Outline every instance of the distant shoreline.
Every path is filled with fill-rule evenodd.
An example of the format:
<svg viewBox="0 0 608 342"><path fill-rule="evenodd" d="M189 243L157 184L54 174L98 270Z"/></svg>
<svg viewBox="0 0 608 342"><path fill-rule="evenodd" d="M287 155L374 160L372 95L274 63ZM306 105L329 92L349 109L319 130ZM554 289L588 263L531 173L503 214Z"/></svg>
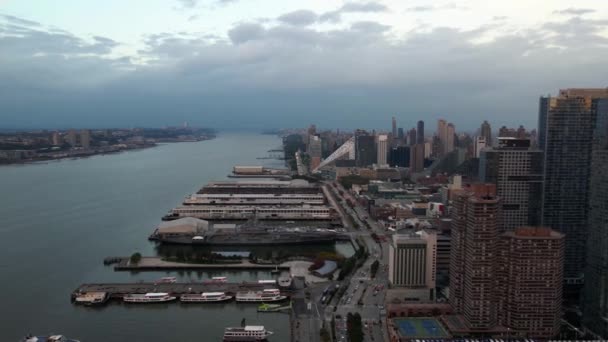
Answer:
<svg viewBox="0 0 608 342"><path fill-rule="evenodd" d="M124 152L135 151L158 147L159 145L168 144L202 142L212 140L216 138L217 134L215 136L203 139L195 139L181 140L175 139L159 141L152 144L143 145L138 147L121 148L114 150L108 150L104 151L100 150L82 151L82 153L77 153L70 155L55 157L27 159L11 162L0 162L0 167L7 166L23 165L42 164L47 164L50 162L59 162L67 159L71 160L78 159L85 159L90 157L108 155L119 154Z"/></svg>

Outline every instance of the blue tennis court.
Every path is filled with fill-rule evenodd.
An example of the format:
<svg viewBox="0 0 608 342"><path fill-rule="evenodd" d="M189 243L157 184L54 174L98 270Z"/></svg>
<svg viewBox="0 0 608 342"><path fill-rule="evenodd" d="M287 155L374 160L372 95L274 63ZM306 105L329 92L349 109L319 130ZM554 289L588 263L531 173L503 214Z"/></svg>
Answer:
<svg viewBox="0 0 608 342"><path fill-rule="evenodd" d="M449 336L445 330L437 320L433 318L396 318L393 320L395 325L399 330L401 336L411 338L447 338Z"/></svg>

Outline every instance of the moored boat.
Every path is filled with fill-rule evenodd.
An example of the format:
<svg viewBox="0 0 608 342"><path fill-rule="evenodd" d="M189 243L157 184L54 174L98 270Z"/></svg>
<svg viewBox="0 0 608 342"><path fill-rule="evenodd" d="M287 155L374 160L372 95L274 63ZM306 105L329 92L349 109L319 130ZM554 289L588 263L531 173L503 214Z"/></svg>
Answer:
<svg viewBox="0 0 608 342"><path fill-rule="evenodd" d="M217 283L227 283L227 277L221 276L217 276L219 277L212 277L211 280L207 280L202 283L208 284Z"/></svg>
<svg viewBox="0 0 608 342"><path fill-rule="evenodd" d="M163 277L156 281L156 283L163 283L168 284L175 283L177 282L177 278L175 277Z"/></svg>
<svg viewBox="0 0 608 342"><path fill-rule="evenodd" d="M265 289L261 291L244 291L236 293L236 302L275 302L283 300L287 298L286 296L282 295L278 289Z"/></svg>
<svg viewBox="0 0 608 342"><path fill-rule="evenodd" d="M269 336L273 334L273 332L266 330L264 326L245 326L243 327L230 327L226 328L224 333L223 340L225 342L245 342L266 341Z"/></svg>
<svg viewBox="0 0 608 342"><path fill-rule="evenodd" d="M39 336L28 335L22 339L22 342L79 342L78 340L66 338L65 336L61 335Z"/></svg>
<svg viewBox="0 0 608 342"><path fill-rule="evenodd" d="M185 303L214 302L222 302L230 300L234 297L227 295L223 292L204 292L206 293L194 294L185 294L180 297L180 301Z"/></svg>
<svg viewBox="0 0 608 342"><path fill-rule="evenodd" d="M128 294L123 297L123 301L127 303L158 303L169 302L174 300L178 297L172 296L168 293L147 293L145 294Z"/></svg>
<svg viewBox="0 0 608 342"><path fill-rule="evenodd" d="M88 292L80 294L73 299L76 304L89 305L96 305L105 303L109 298L108 292Z"/></svg>

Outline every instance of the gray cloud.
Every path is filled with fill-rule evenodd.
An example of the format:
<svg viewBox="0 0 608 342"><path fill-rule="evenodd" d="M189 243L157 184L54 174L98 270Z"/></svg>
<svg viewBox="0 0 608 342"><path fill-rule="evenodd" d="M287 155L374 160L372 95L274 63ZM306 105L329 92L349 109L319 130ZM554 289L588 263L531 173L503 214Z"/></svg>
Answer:
<svg viewBox="0 0 608 342"><path fill-rule="evenodd" d="M3 26L0 36L0 114L4 125L8 127L38 125L108 126L159 125L187 121L195 125L269 127L302 126L314 122L322 126L351 128L387 126L394 113L405 126L414 124L417 119L434 120L440 116L447 117L461 129L476 127L486 118L496 125L535 125L538 95L554 92L561 87L605 86L607 43L603 34L607 21L572 18L566 21L551 22L535 29L502 35L481 44L471 42L500 28L499 22L472 30L445 28L414 30L400 40L386 35L390 27L374 22L356 22L348 27L322 31L310 26L241 23L228 31L228 39L204 34L162 33L146 36L144 49L134 55L114 60L107 55L116 42L100 38L85 39L64 33L41 32L13 24ZM132 64L132 60L141 59L151 60L147 65ZM18 37L6 37L4 31L21 32Z"/></svg>
<svg viewBox="0 0 608 342"><path fill-rule="evenodd" d="M593 9L579 8L571 8L573 7L562 10L557 10L552 13L563 15L582 15L597 12Z"/></svg>
<svg viewBox="0 0 608 342"><path fill-rule="evenodd" d="M406 9L406 11L411 12L427 12L432 11L436 8L433 6L414 6L416 7L411 7Z"/></svg>
<svg viewBox="0 0 608 342"><path fill-rule="evenodd" d="M406 12L429 12L441 10L467 10L470 8L451 2L453 3L449 3L442 5L435 5L437 6L429 5L411 7L406 9Z"/></svg>
<svg viewBox="0 0 608 342"><path fill-rule="evenodd" d="M277 18L280 21L291 25L298 26L307 26L313 24L318 18L317 14L312 11L308 10L297 10L292 12L283 14Z"/></svg>
<svg viewBox="0 0 608 342"><path fill-rule="evenodd" d="M375 2L348 2L336 10L327 12L320 15L319 20L323 22L340 22L342 14L349 13L374 13L388 11L388 9L385 5Z"/></svg>
<svg viewBox="0 0 608 342"><path fill-rule="evenodd" d="M1 14L0 13L0 18L2 18L6 21L12 24L21 25L30 27L32 26L36 27L41 26L40 23L37 22L24 19L9 15Z"/></svg>

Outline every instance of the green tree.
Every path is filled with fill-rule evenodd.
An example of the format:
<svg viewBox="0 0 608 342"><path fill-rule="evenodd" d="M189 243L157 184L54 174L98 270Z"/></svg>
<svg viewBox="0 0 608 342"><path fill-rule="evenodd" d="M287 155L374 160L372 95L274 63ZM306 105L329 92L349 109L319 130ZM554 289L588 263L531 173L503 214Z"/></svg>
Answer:
<svg viewBox="0 0 608 342"><path fill-rule="evenodd" d="M134 264L138 264L141 260L142 257L140 253L138 252L134 253L133 253L130 258L130 263Z"/></svg>

